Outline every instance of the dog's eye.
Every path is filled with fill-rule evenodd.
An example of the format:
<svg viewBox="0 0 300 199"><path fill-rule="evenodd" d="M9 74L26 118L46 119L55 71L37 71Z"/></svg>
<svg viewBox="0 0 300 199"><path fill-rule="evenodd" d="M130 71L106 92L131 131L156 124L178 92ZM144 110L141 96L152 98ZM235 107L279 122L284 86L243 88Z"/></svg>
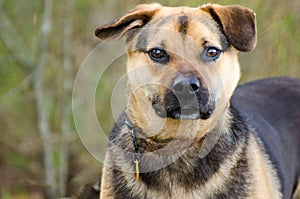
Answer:
<svg viewBox="0 0 300 199"><path fill-rule="evenodd" d="M206 52L206 56L212 59L212 60L216 60L220 55L221 54L221 50L217 49L219 48L213 47L207 47Z"/></svg>
<svg viewBox="0 0 300 199"><path fill-rule="evenodd" d="M159 63L164 64L168 62L169 61L169 57L165 50L164 50L157 48L152 48L154 49L150 49L148 52L149 57L154 61Z"/></svg>

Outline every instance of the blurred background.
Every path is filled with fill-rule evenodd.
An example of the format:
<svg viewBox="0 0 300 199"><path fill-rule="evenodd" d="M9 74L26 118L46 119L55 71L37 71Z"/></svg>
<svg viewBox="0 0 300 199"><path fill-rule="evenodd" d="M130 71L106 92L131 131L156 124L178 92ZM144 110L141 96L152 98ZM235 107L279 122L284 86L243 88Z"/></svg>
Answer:
<svg viewBox="0 0 300 199"><path fill-rule="evenodd" d="M69 197L74 196L82 185L97 180L101 170L101 162L96 160L88 151L81 142L76 130L72 114L72 92L74 80L81 64L88 55L100 42L93 36L93 32L96 27L119 16L140 3L147 3L151 1L127 0L122 1L116 0L33 0L29 1L11 0L0 0L0 199L18 199L29 198L33 199ZM258 43L256 48L253 52L239 55L242 68L242 76L241 83L265 77L286 75L300 78L300 0L281 1L277 0L253 0L249 1L235 0L212 0L211 3L228 4L239 4L252 8L257 14ZM108 135L114 121L111 111L111 91L119 76L124 74L125 68L124 63L116 62L117 67L113 67L106 71L96 91L96 109L97 115L101 120L103 131ZM181 5L192 6L197 6L207 2L192 0L157 1L164 5L175 6Z"/></svg>

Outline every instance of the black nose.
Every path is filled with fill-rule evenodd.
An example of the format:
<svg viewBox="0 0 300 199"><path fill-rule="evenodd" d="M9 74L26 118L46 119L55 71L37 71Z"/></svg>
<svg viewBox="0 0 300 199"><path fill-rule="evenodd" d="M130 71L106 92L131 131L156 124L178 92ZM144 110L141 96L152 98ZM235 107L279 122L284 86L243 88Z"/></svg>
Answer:
<svg viewBox="0 0 300 199"><path fill-rule="evenodd" d="M182 95L189 95L194 94L199 91L200 87L200 83L199 79L193 76L191 77L187 77L179 76L175 78L173 82L173 89L175 93L175 94Z"/></svg>

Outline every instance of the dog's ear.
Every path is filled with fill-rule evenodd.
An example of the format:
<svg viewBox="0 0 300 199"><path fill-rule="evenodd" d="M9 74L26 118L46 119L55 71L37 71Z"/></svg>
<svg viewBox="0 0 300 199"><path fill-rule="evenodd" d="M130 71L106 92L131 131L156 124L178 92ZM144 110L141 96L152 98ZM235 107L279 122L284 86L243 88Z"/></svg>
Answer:
<svg viewBox="0 0 300 199"><path fill-rule="evenodd" d="M124 15L107 24L103 25L99 27L95 30L95 36L96 36L102 40L106 40L113 41L119 39L129 30L131 30L135 28L139 28L143 26L149 21L150 21L154 14L162 7L160 4L155 3L153 4L143 4L139 5Z"/></svg>
<svg viewBox="0 0 300 199"><path fill-rule="evenodd" d="M214 20L218 22L223 29L224 33L230 42L237 50L247 52L252 50L255 48L257 39L256 30L256 14L251 10L247 8L240 6L236 5L224 6L213 4L209 4L199 8L210 13Z"/></svg>

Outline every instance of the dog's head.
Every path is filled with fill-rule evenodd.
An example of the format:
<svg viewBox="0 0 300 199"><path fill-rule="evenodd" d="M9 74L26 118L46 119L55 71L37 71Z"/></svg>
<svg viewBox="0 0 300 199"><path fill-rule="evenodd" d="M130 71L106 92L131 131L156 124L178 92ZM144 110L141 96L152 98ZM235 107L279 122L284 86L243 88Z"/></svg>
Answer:
<svg viewBox="0 0 300 199"><path fill-rule="evenodd" d="M128 53L128 60L127 67L129 79L129 87L133 93L130 99L129 113L134 121L144 129L154 128L159 119L166 118L171 125L184 120L200 123L202 133L213 127L213 123L221 118L229 104L230 98L240 78L240 71L237 56L238 51L250 51L256 46L256 30L255 13L249 9L239 6L223 6L212 4L203 5L197 8L181 7L164 7L158 4L144 4L138 6L123 16L111 22L96 29L95 35L103 40L116 40L125 35Z"/></svg>

